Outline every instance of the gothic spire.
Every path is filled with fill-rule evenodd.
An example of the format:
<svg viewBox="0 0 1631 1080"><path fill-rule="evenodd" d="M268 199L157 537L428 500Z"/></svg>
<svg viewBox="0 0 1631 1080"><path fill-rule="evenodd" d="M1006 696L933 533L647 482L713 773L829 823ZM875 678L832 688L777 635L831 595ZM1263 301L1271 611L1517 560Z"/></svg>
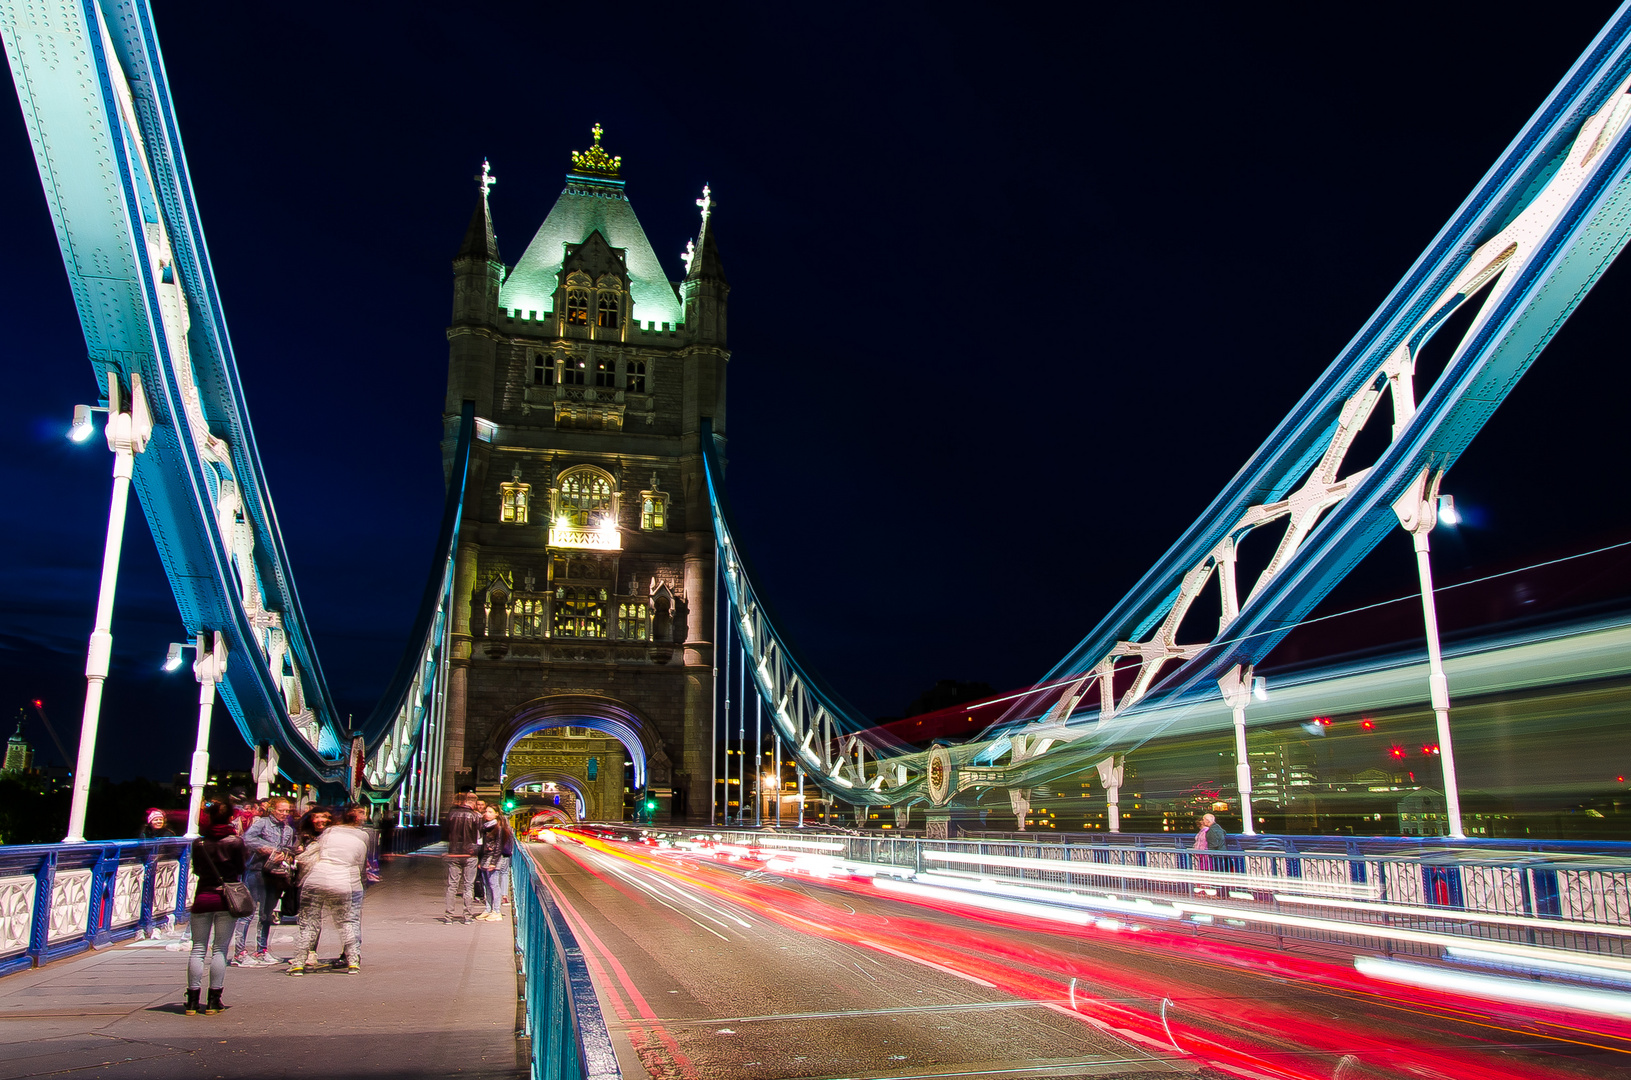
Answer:
<svg viewBox="0 0 1631 1080"><path fill-rule="evenodd" d="M489 190L498 180L491 174L489 163L485 158L482 163L481 174L474 178L480 189L480 197L457 255L458 259L475 258L493 262L501 262L493 226L489 203Z"/></svg>
<svg viewBox="0 0 1631 1080"><path fill-rule="evenodd" d="M701 229L695 245L688 244L685 260L687 264L686 280L712 280L727 283L719 255L710 216L715 205L709 186L704 185L702 197L695 201L701 209Z"/></svg>

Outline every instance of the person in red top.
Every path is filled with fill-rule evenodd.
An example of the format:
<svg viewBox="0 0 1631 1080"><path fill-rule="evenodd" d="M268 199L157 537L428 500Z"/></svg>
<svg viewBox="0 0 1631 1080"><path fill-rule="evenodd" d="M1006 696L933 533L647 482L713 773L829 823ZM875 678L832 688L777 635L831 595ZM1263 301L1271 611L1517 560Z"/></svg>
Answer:
<svg viewBox="0 0 1631 1080"><path fill-rule="evenodd" d="M198 885L191 909L191 930L192 948L188 963L188 979L185 1010L188 1015L197 1014L207 954L209 958L210 985L205 1014L221 1012L228 947L237 918L228 909L221 895L222 883L242 881L244 869L244 844L231 823L232 810L224 801L212 800L203 806L201 834L192 847L192 867L198 878Z"/></svg>

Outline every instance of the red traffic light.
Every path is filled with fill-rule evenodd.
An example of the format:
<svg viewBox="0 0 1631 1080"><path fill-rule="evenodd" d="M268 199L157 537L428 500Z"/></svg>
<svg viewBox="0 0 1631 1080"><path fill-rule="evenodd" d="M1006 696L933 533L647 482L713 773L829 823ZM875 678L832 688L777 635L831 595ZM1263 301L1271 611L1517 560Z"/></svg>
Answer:
<svg viewBox="0 0 1631 1080"><path fill-rule="evenodd" d="M1361 721L1361 728L1364 730L1375 730L1375 722L1368 718L1363 718Z"/></svg>
<svg viewBox="0 0 1631 1080"><path fill-rule="evenodd" d="M1403 759L1406 755L1404 748L1398 745L1393 745L1390 750L1390 756L1396 759Z"/></svg>

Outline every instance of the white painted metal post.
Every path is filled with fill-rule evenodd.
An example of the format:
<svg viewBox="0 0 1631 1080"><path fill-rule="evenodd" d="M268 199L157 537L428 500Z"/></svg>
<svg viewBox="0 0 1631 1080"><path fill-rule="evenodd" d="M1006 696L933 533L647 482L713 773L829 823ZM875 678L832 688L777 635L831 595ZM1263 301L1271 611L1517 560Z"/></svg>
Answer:
<svg viewBox="0 0 1631 1080"><path fill-rule="evenodd" d="M747 661L745 646L738 634L739 650L739 686L737 699L738 721L738 742L739 760L738 764L739 798L737 825L744 828L747 824L746 805L748 797L748 786L746 782L745 690Z"/></svg>
<svg viewBox="0 0 1631 1080"><path fill-rule="evenodd" d="M1416 482L1394 506L1403 527L1411 533L1415 550L1421 592L1429 666L1430 701L1435 714L1449 833L1450 838L1461 840L1464 836L1449 722L1449 701L1447 679L1443 665L1429 553L1429 534L1438 522L1438 493L1444 472L1432 474L1425 470Z"/></svg>
<svg viewBox="0 0 1631 1080"><path fill-rule="evenodd" d="M109 400L106 438L110 450L114 453L113 485L95 622L89 641L86 668L87 686L65 843L84 843L84 826L104 682L110 669L112 644L111 622L129 488L135 456L144 451L153 426L138 374L131 377L131 412L120 412L120 390L117 372L108 372Z"/></svg>
<svg viewBox="0 0 1631 1080"><path fill-rule="evenodd" d="M1106 790L1107 804L1108 832L1119 833L1120 824L1119 807L1119 791L1124 778L1124 760L1122 755L1114 754L1095 765L1097 772Z"/></svg>
<svg viewBox="0 0 1631 1080"><path fill-rule="evenodd" d="M200 812L209 775L209 758L208 747L211 716L216 695L216 685L224 676L227 663L227 650L222 635L202 631L196 638L194 673L200 685L196 748L192 756L187 838L200 835Z"/></svg>
<svg viewBox="0 0 1631 1080"><path fill-rule="evenodd" d="M756 734L755 745L755 808L754 823L756 827L762 826L763 784L762 737L762 698L755 692ZM746 661L744 655L744 680L745 682Z"/></svg>
<svg viewBox="0 0 1631 1080"><path fill-rule="evenodd" d="M1252 780L1245 728L1245 711L1253 689L1252 668L1243 668L1237 665L1218 682L1225 701L1232 711L1235 735L1237 787L1241 805L1243 835L1256 836L1254 815L1251 802Z"/></svg>

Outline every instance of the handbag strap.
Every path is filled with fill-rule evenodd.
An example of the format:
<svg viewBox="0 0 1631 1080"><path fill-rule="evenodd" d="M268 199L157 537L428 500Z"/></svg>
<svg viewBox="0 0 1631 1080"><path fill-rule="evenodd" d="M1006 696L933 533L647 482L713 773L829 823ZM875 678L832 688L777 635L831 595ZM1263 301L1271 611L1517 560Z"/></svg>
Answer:
<svg viewBox="0 0 1631 1080"><path fill-rule="evenodd" d="M220 884L241 883L241 877L230 882L225 879L211 850L207 845L216 841L207 841L200 837L198 843L212 867Z"/></svg>

